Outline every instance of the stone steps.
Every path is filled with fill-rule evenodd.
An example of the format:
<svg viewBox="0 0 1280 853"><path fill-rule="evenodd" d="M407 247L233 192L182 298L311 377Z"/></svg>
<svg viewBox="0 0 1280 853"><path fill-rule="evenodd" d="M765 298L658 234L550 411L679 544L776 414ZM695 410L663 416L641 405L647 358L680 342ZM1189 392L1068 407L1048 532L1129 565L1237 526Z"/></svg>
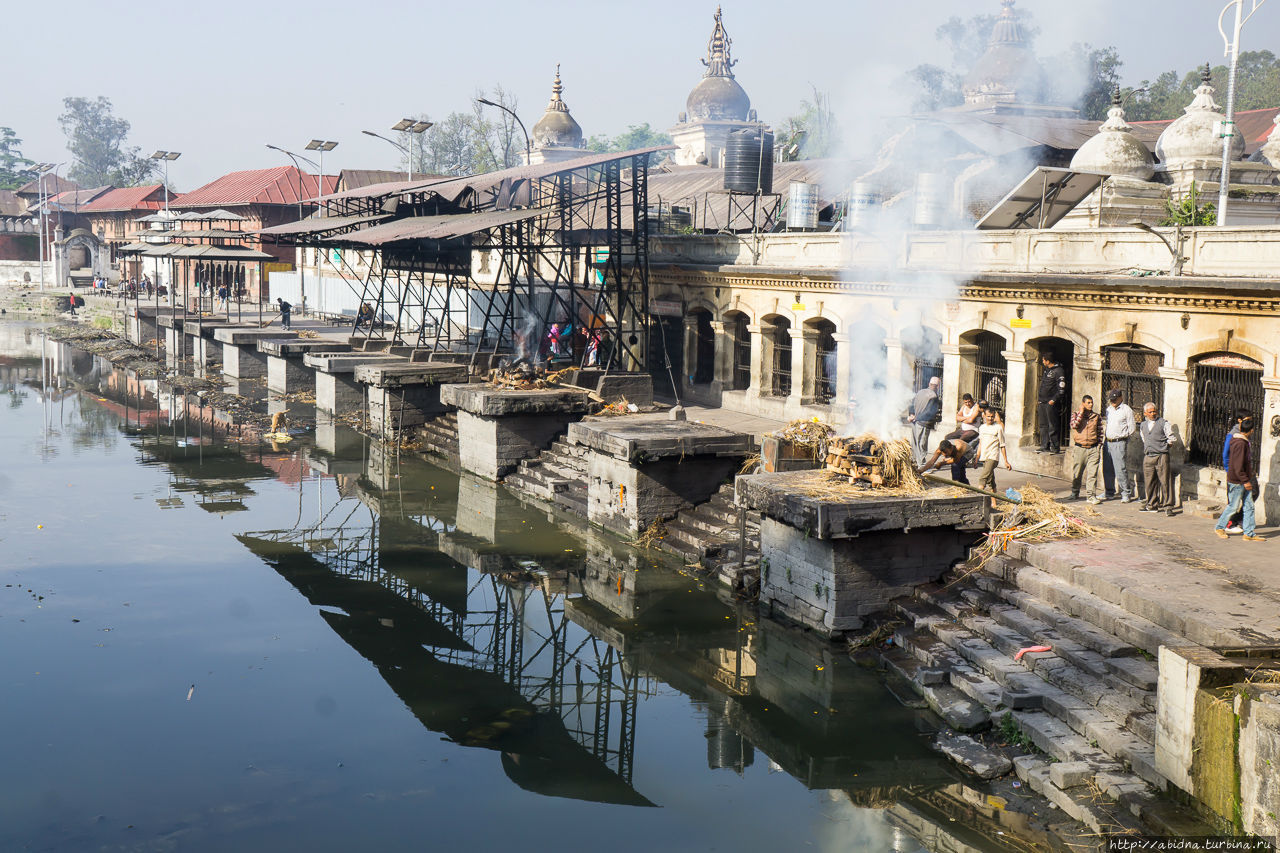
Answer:
<svg viewBox="0 0 1280 853"><path fill-rule="evenodd" d="M1158 793L1166 784L1154 767L1156 666L1139 653L1151 638L1184 644L1188 641L1147 622L1121 636L1108 632L1091 619L1059 612L1055 604L1012 582L979 574L954 581L946 587L926 586L892 603L892 615L904 622L895 629L891 646L880 650L881 661L894 676L905 680L953 729L974 731L1008 717L1044 755L1025 756L1018 775L1068 814L1100 832L1131 831L1136 827L1167 828L1183 820ZM1087 593L1060 580L1027 575L1029 586L1056 591L1059 600L1077 600ZM1014 657L1020 650L1033 645L1050 645L1054 651ZM982 717L967 712L980 708Z"/></svg>

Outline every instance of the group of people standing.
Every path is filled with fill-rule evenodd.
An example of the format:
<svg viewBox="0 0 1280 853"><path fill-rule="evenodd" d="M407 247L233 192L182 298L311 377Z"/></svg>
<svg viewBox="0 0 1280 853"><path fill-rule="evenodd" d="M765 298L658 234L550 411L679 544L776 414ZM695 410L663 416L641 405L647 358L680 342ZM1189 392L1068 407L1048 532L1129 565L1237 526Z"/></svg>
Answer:
<svg viewBox="0 0 1280 853"><path fill-rule="evenodd" d="M1091 395L1084 395L1068 420L1071 449L1071 499L1097 504L1118 497L1125 505L1139 499L1139 476L1142 482L1140 512L1161 512L1173 517L1179 509L1171 451L1181 442L1174 427L1162 415L1155 401L1143 404L1141 420L1127 403L1121 390L1112 389L1107 396L1107 406L1099 412ZM956 416L956 426L927 457L929 436L941 418L940 380L935 376L913 399L907 416L912 428L913 451L921 474L947 463L954 481L968 484L966 469L971 464L982 468L980 488L995 492L995 469L1001 461L1010 470L1002 422L996 408L965 393ZM1223 445L1222 456L1228 487L1228 502L1216 526L1216 535L1226 539L1229 531L1242 531L1244 540L1258 543L1255 525L1255 502L1260 496L1254 465L1255 420L1248 411L1239 410ZM1061 452L1058 428L1066 395L1065 374L1049 354L1045 356L1038 400L1041 454ZM1141 468L1131 470L1130 449L1136 437L1142 448ZM1112 471L1112 490L1107 489L1106 467Z"/></svg>

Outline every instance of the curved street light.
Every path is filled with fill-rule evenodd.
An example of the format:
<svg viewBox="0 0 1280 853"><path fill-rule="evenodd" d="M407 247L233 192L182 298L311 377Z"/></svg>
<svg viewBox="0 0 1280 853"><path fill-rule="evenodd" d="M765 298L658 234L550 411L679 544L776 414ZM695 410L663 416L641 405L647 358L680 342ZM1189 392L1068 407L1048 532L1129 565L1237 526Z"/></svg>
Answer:
<svg viewBox="0 0 1280 853"><path fill-rule="evenodd" d="M475 98L476 102L480 104L497 108L507 113L512 116L520 127L525 138L526 146L526 165L529 165L531 161L531 146L529 134L519 117L513 110L499 103L490 100L486 98Z"/></svg>

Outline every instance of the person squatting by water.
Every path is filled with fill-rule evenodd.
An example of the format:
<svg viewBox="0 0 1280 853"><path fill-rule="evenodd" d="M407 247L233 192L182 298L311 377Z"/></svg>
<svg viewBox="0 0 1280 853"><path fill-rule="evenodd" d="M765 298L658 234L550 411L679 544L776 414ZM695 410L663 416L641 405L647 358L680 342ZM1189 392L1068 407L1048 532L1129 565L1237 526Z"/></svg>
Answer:
<svg viewBox="0 0 1280 853"><path fill-rule="evenodd" d="M1130 503L1133 499L1134 489L1128 472L1127 455L1128 441L1136 430L1135 412L1123 401L1123 393L1115 388L1108 395L1109 404L1105 413L1104 433L1107 458L1111 465L1114 477L1113 491L1105 496L1112 499L1119 493L1122 503Z"/></svg>
<svg viewBox="0 0 1280 853"><path fill-rule="evenodd" d="M978 460L981 466L979 486L987 491L996 492L995 470L1001 459L1007 471L1013 468L1009 461L1003 427L997 420L995 410L989 407L982 410L983 423L978 432Z"/></svg>
<svg viewBox="0 0 1280 853"><path fill-rule="evenodd" d="M1086 499L1091 505L1102 502L1098 496L1098 482L1101 478L1101 459L1104 440L1104 429L1102 417L1094 409L1094 399L1089 395L1083 395L1081 402L1081 408L1072 414L1070 422L1073 457L1072 464L1071 497L1074 501L1080 499L1083 484Z"/></svg>
<svg viewBox="0 0 1280 853"><path fill-rule="evenodd" d="M935 376L931 378L926 386L920 389L914 398L909 409L908 420L912 426L912 446L916 464L922 466L929 451L930 435L941 417L940 378Z"/></svg>
<svg viewBox="0 0 1280 853"><path fill-rule="evenodd" d="M1254 418L1247 416L1241 420L1239 432L1231 433L1228 438L1228 465L1227 470L1228 498L1227 505L1220 516L1215 528L1215 534L1222 539L1228 538L1226 526L1238 510L1242 513L1243 540L1254 542L1265 541L1263 537L1257 536L1255 530L1255 502L1259 496L1259 487L1254 471L1251 440L1255 427Z"/></svg>
<svg viewBox="0 0 1280 853"><path fill-rule="evenodd" d="M1174 516L1177 503L1170 464L1170 449L1178 441L1171 424L1160 416L1155 403L1149 402L1144 405L1144 420L1139 427L1144 449L1143 473L1144 477L1145 501L1140 512L1155 512L1164 511L1170 516Z"/></svg>
<svg viewBox="0 0 1280 853"><path fill-rule="evenodd" d="M1066 379L1065 372L1050 351L1042 355L1043 368L1038 393L1038 408L1040 432L1040 453L1057 453L1061 451L1060 422L1060 415L1066 391Z"/></svg>

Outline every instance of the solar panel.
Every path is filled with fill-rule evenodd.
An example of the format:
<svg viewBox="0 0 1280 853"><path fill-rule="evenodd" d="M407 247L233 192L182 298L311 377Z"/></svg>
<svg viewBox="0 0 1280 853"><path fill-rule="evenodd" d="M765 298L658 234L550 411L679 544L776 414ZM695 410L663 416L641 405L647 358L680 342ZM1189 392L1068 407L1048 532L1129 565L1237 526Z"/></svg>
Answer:
<svg viewBox="0 0 1280 853"><path fill-rule="evenodd" d="M975 226L980 230L1004 230L1049 228L1056 224L1100 186L1107 175L1097 173L1075 172L1068 169L1038 166L1014 189L992 208Z"/></svg>

